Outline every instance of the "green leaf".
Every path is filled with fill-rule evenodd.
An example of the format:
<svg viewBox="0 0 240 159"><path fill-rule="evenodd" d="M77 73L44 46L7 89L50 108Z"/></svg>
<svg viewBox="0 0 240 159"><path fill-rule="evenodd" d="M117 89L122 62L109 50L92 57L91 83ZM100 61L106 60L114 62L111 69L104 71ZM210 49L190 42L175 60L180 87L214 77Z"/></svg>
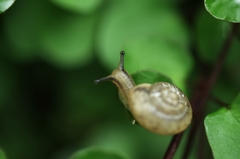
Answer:
<svg viewBox="0 0 240 159"><path fill-rule="evenodd" d="M173 83L171 79L168 77L164 75L159 72L152 69L148 69L144 70L140 70L132 74L131 76L133 79L136 85L143 83L148 83L152 84L158 82L167 82L172 84Z"/></svg>
<svg viewBox="0 0 240 159"><path fill-rule="evenodd" d="M0 14L4 12L9 8L10 8L15 1L16 0L0 0Z"/></svg>
<svg viewBox="0 0 240 159"><path fill-rule="evenodd" d="M221 20L226 20L232 22L240 22L240 11L239 13L240 7L240 1L238 0L205 0L205 6L208 12L214 17Z"/></svg>
<svg viewBox="0 0 240 159"><path fill-rule="evenodd" d="M185 88L185 80L192 68L193 62L188 49L189 41L187 31L182 20L178 15L169 5L165 4L161 1L152 0L150 1L140 1L137 3L133 1L128 1L125 0L116 2L112 5L106 11L100 24L97 39L97 45L99 52L99 57L103 65L104 65L111 70L115 68L119 58L119 51L124 50L126 53L126 69L130 74L137 70L151 68L163 73L172 78L175 84L181 88Z"/></svg>
<svg viewBox="0 0 240 159"><path fill-rule="evenodd" d="M0 159L7 159L7 158L4 151L0 148Z"/></svg>
<svg viewBox="0 0 240 159"><path fill-rule="evenodd" d="M120 151L112 149L108 149L99 147L91 147L93 148L88 148L81 150L77 152L72 156L68 159L129 159L129 157L127 155Z"/></svg>
<svg viewBox="0 0 240 159"><path fill-rule="evenodd" d="M50 0L59 6L65 9L78 13L91 13L93 12L101 5L102 1L103 0Z"/></svg>
<svg viewBox="0 0 240 159"><path fill-rule="evenodd" d="M215 159L220 159L224 158L233 159L238 158L240 155L240 150L239 152L240 147L239 144L240 138L239 134L240 130L240 113L239 109L240 105L240 94L239 94L230 107L231 109L229 110L225 108L223 108L216 112L207 116L205 119L204 123L208 139L209 142L212 149L213 153Z"/></svg>

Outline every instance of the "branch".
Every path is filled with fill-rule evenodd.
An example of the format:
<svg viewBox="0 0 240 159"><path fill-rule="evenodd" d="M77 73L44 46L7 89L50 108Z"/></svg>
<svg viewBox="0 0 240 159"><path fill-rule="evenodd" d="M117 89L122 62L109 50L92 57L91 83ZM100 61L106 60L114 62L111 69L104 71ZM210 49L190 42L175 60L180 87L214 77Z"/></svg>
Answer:
<svg viewBox="0 0 240 159"><path fill-rule="evenodd" d="M183 134L183 132L180 133L175 135L174 135L168 148L163 158L166 159L172 159L173 156L180 142L181 138Z"/></svg>

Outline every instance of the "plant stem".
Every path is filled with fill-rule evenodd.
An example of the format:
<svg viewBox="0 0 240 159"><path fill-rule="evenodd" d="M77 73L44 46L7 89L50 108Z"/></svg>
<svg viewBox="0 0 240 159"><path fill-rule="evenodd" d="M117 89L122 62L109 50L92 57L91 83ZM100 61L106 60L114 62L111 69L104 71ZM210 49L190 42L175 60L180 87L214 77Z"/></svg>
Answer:
<svg viewBox="0 0 240 159"><path fill-rule="evenodd" d="M199 126L202 122L204 118L204 106L209 96L213 86L218 76L223 65L223 63L227 56L230 47L234 37L236 34L238 30L238 24L234 23L232 26L231 30L228 35L224 43L222 48L219 53L218 59L217 60L213 66L211 71L209 77L207 78L203 75L195 90L190 103L191 103L193 110L193 125L191 128L190 133L187 140L187 144L186 144L184 153L182 157L184 159L188 157L190 150L192 146L193 140L195 136ZM174 155L181 140L182 135L183 133L174 136L164 156L164 159L169 159L173 158Z"/></svg>
<svg viewBox="0 0 240 159"><path fill-rule="evenodd" d="M175 135L174 135L169 146L169 147L166 152L163 158L166 159L171 159L173 156L180 142L181 138L183 134L183 132L180 133Z"/></svg>

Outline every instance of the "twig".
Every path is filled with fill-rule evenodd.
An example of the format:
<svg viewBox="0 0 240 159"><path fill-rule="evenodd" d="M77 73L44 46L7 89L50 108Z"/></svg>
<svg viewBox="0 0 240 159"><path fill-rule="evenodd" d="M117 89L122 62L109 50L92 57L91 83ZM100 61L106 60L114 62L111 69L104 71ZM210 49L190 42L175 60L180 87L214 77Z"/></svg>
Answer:
<svg viewBox="0 0 240 159"><path fill-rule="evenodd" d="M163 158L166 159L171 159L173 156L180 142L181 138L183 134L183 132L180 133L175 135L174 136L172 139L168 149L167 150Z"/></svg>

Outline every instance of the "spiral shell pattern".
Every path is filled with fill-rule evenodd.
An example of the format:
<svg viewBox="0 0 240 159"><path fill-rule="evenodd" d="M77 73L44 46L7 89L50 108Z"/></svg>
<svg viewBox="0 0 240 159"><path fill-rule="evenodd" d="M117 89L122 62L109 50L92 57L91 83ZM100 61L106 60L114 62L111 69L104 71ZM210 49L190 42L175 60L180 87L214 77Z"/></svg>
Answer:
<svg viewBox="0 0 240 159"><path fill-rule="evenodd" d="M150 131L156 133L165 135L168 134L176 134L186 129L186 127L190 124L192 117L192 110L187 97L183 94L181 90L175 86L165 82L159 82L154 84L141 84L137 86L130 90L129 95L129 102L130 110L134 117L137 122L144 127Z"/></svg>

